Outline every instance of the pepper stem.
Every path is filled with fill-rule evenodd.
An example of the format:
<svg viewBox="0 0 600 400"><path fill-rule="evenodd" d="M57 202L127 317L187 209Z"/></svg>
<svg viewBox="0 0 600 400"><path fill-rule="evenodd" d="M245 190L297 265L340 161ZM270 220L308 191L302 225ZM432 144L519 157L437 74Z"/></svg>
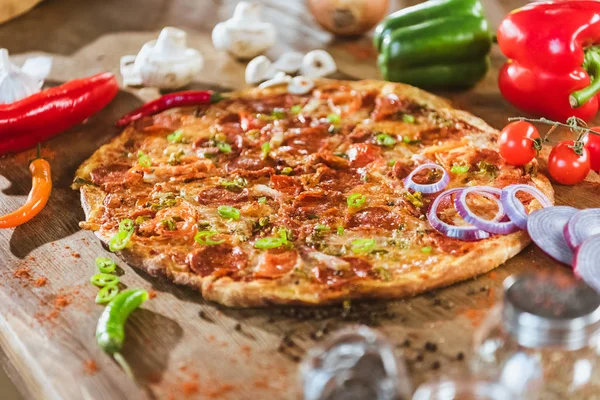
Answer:
<svg viewBox="0 0 600 400"><path fill-rule="evenodd" d="M571 94L569 100L571 107L576 108L585 104L600 91L600 47L592 47L585 51L585 58L582 67L588 72L591 81L590 85Z"/></svg>

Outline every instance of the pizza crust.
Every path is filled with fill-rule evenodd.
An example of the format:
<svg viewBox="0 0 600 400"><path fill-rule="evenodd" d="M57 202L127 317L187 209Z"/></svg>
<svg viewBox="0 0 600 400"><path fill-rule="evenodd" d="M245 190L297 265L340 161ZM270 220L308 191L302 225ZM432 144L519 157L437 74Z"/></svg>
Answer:
<svg viewBox="0 0 600 400"><path fill-rule="evenodd" d="M473 250L460 257L448 257L427 271L409 272L390 281L362 279L350 282L340 288L333 289L325 285L302 280L297 281L291 276L275 280L260 279L252 281L236 281L228 277L214 278L210 276L205 277L185 271L177 270L172 261L160 255L149 255L147 248L134 243L118 254L125 262L154 276L163 276L177 284L189 286L198 289L204 298L231 307L259 307L275 305L319 305L337 303L347 299L389 299L413 296L434 289L447 286L489 272L517 254L531 242L525 231L512 234L500 236L480 242ZM466 112L452 109L447 101L424 91L407 85L377 81L360 81L351 84L372 88L380 88L383 93L401 93L437 110L441 109L450 115L482 130L488 139L487 147L495 147L494 143L498 133L482 120ZM105 244L111 239L98 230L99 224L95 222L103 213L104 191L92 185L77 185L81 192L81 200L87 221L80 224L83 228L92 230ZM103 151L126 136L122 135L100 149L78 169L77 176L87 179L90 169L103 159ZM539 173L533 180L538 188L554 202L554 192L547 178ZM247 96L259 93L257 88L234 94L234 96ZM259 92L262 96L279 92L283 89L277 88Z"/></svg>

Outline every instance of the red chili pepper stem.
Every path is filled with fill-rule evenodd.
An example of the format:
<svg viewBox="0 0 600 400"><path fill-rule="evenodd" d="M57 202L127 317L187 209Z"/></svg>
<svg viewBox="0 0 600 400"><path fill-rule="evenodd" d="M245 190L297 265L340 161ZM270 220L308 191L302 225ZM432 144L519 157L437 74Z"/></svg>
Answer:
<svg viewBox="0 0 600 400"><path fill-rule="evenodd" d="M569 98L570 105L574 108L579 107L586 103L600 91L600 47L592 47L586 50L583 68L587 70L591 80L591 84L586 87L571 94Z"/></svg>

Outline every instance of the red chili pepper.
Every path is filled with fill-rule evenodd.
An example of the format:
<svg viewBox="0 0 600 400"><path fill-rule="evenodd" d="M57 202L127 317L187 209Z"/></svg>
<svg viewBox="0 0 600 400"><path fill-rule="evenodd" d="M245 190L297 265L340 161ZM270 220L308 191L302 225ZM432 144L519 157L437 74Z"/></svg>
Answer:
<svg viewBox="0 0 600 400"><path fill-rule="evenodd" d="M574 0L538 3L533 3L511 12L498 28L498 43L502 51L509 59L499 73L499 85L501 93L508 101L521 110L563 122L573 115L587 122L597 114L599 105L600 77L600 1L586 0Z"/></svg>
<svg viewBox="0 0 600 400"><path fill-rule="evenodd" d="M122 127L143 117L152 115L172 108L215 103L223 99L222 95L216 92L210 91L182 91L165 95L155 100L149 102L129 113L124 116L116 122L116 127Z"/></svg>
<svg viewBox="0 0 600 400"><path fill-rule="evenodd" d="M113 73L103 73L91 77L74 80L53 88L47 89L13 103L0 105L0 154L25 150L85 120L105 107L116 95L118 91L118 85Z"/></svg>

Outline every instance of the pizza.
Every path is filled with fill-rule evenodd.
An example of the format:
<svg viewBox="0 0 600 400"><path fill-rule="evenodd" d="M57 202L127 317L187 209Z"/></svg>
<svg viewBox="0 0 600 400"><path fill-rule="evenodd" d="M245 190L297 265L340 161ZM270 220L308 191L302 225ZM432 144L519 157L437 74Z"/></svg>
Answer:
<svg viewBox="0 0 600 400"><path fill-rule="evenodd" d="M496 149L498 132L473 115L452 108L447 101L408 85L378 81L344 81L320 80L307 95L288 94L286 86L237 92L221 102L206 107L172 110L136 121L109 143L98 149L77 171L74 187L80 190L86 218L80 227L91 230L106 244L119 235L125 220L129 226L126 244L117 252L126 262L153 275L164 275L175 283L197 288L204 298L230 306L265 306L275 304L325 304L365 298L401 298L444 286L488 272L515 255L530 242L526 233L518 232L477 241L463 241L438 233L429 223L426 210L440 193L426 194L406 189L403 179L422 163L436 163L451 175L447 189L483 185L501 188L516 182L535 186L553 200L553 191L547 179L538 172L536 163L519 168L505 164ZM492 219L499 207L487 197L473 195L468 204L479 215ZM464 224L450 200L443 202L436 214L447 223ZM427 170L413 179L422 183L439 179ZM541 205L525 195L523 202L530 211Z"/></svg>

